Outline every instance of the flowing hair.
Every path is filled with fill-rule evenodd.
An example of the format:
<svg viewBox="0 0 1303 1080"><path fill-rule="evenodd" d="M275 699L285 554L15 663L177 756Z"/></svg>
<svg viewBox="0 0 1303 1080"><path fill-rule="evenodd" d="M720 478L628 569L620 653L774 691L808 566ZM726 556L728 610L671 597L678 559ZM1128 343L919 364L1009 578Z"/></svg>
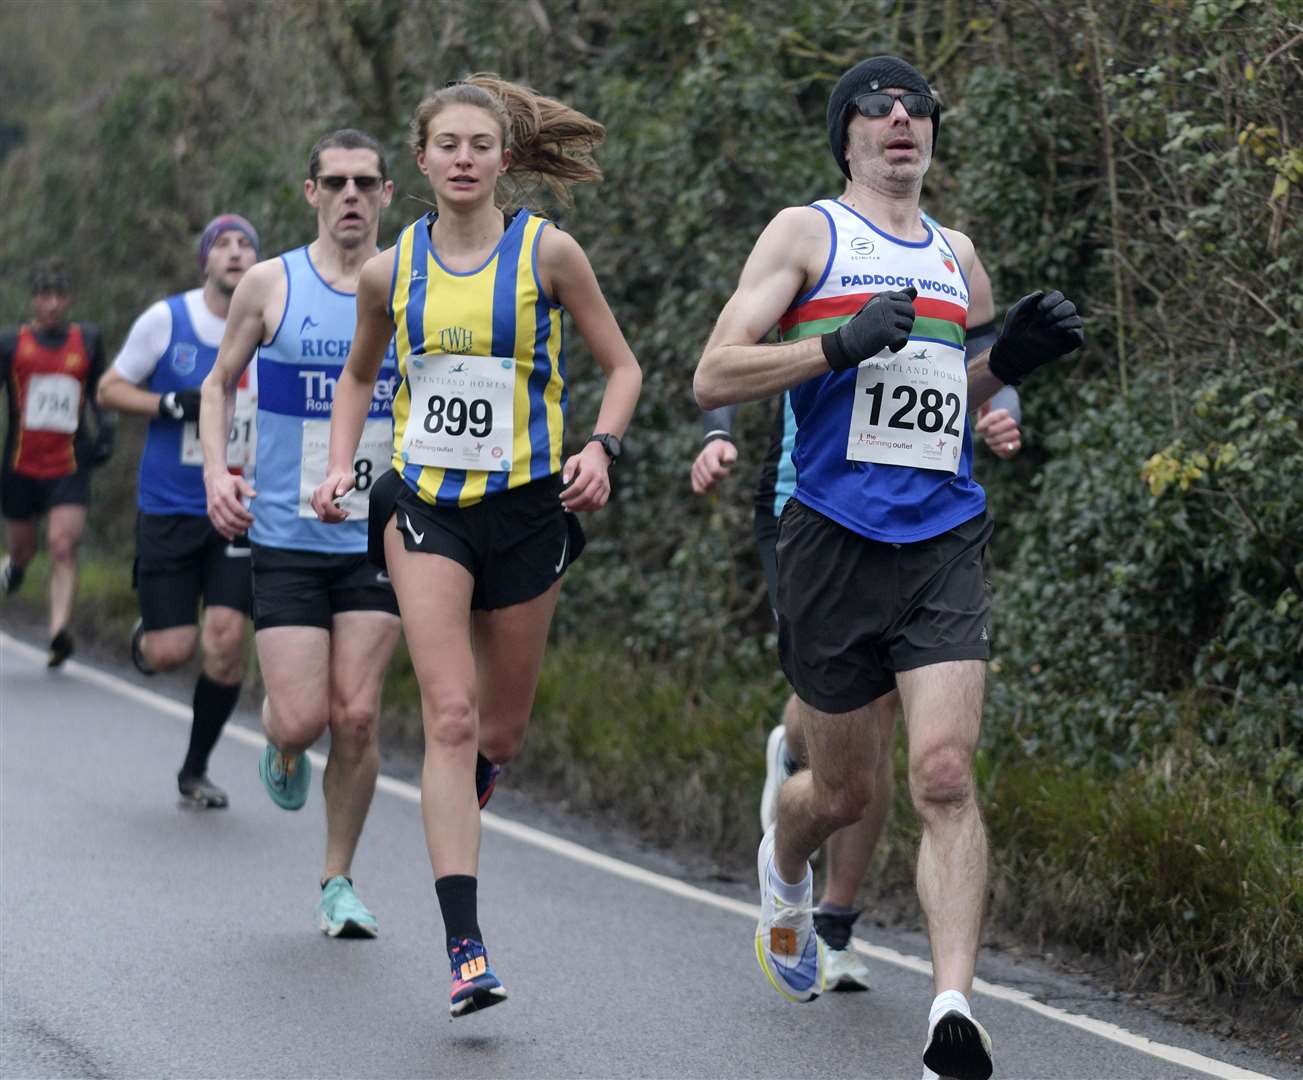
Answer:
<svg viewBox="0 0 1303 1080"><path fill-rule="evenodd" d="M504 179L520 192L538 182L565 205L573 204L569 189L574 184L598 182L603 175L592 154L605 138L605 126L555 99L541 95L527 87L507 81L491 73L478 72L449 85L425 99L417 106L411 125L410 146L415 153L425 149L429 124L448 105L465 104L482 108L497 119L504 147L512 152L511 165Z"/></svg>

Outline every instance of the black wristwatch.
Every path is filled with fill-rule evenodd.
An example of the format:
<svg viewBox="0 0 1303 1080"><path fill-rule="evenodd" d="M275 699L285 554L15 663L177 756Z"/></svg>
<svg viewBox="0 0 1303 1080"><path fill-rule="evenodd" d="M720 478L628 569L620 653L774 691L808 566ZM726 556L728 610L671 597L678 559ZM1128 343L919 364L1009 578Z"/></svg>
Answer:
<svg viewBox="0 0 1303 1080"><path fill-rule="evenodd" d="M622 451L621 441L617 436L607 433L598 433L591 436L587 442L599 442L612 464L618 460Z"/></svg>

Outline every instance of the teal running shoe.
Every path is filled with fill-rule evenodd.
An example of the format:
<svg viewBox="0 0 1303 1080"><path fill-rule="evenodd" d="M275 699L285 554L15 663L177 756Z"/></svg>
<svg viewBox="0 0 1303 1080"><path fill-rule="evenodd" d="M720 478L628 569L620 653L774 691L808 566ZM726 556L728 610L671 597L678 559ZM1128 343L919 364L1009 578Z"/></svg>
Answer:
<svg viewBox="0 0 1303 1080"><path fill-rule="evenodd" d="M258 762L259 774L270 797L280 807L287 810L299 810L306 801L311 781L311 765L306 753L297 755L284 754L268 743Z"/></svg>
<svg viewBox="0 0 1303 1080"><path fill-rule="evenodd" d="M321 898L316 908L316 914L319 928L330 937L361 938L375 938L378 933L378 924L374 916L357 897L350 879L342 875L337 875L327 880L322 889Z"/></svg>

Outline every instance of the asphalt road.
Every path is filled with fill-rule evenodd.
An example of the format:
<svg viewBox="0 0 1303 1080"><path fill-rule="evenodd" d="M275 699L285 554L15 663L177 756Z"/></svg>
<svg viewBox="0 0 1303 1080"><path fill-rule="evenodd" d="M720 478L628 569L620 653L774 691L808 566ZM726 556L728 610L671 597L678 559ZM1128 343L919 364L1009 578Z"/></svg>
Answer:
<svg viewBox="0 0 1303 1080"><path fill-rule="evenodd" d="M792 1006L773 993L757 968L752 948L754 888L694 885L673 860L501 792L485 816L480 915L496 968L512 996L505 1005L453 1022L447 1017L448 972L414 787L398 779L381 780L355 867L358 892L380 919L381 935L374 941L330 941L316 930L312 914L325 834L318 768L307 808L286 814L267 800L256 774L257 734L234 725L217 749L210 772L233 796L229 811L201 813L179 808L173 778L187 734L188 707L77 661L49 674L42 654L0 632L0 1077L918 1077L930 990L919 935L873 933L874 991ZM998 956L983 956L974 1010L993 1036L998 1076L1050 1078L1303 1077L1251 1049L1164 1021L1073 980Z"/></svg>

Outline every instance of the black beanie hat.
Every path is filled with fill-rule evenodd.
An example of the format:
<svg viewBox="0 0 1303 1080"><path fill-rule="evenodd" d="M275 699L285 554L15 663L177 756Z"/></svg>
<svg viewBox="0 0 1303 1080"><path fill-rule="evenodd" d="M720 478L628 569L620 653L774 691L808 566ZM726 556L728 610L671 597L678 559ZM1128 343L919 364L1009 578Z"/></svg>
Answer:
<svg viewBox="0 0 1303 1080"><path fill-rule="evenodd" d="M851 179L845 155L845 141L849 117L848 113L856 96L890 87L896 87L909 91L932 94L930 87L920 72L907 62L897 57L883 55L864 60L843 74L833 89L828 102L827 119L830 146L834 157L843 173ZM937 110L931 118L933 127L932 146L934 151L939 130L941 108L939 102Z"/></svg>
<svg viewBox="0 0 1303 1080"><path fill-rule="evenodd" d="M57 262L51 262L40 265L34 270L31 280L31 295L34 296L45 293L53 293L64 296L70 295L70 287L68 275L61 264Z"/></svg>

